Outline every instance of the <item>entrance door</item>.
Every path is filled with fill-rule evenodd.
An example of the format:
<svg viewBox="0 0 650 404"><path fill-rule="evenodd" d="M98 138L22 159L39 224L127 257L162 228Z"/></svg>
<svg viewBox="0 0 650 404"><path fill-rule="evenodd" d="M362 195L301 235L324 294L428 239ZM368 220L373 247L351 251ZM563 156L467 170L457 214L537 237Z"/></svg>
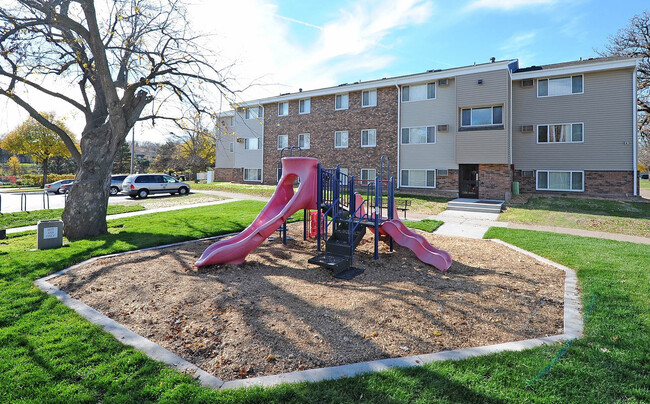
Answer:
<svg viewBox="0 0 650 404"><path fill-rule="evenodd" d="M479 192L478 169L478 164L459 164L459 197L464 198L469 198L478 199Z"/></svg>

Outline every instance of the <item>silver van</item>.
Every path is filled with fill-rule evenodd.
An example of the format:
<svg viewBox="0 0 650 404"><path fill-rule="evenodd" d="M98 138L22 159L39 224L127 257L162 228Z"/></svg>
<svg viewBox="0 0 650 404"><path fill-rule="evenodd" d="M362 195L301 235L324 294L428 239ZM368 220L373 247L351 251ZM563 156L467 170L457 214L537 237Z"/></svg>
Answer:
<svg viewBox="0 0 650 404"><path fill-rule="evenodd" d="M134 174L126 177L122 184L122 191L127 194L132 198L146 198L149 194L162 193L185 195L189 193L190 187L187 183L179 181L168 175L160 174Z"/></svg>

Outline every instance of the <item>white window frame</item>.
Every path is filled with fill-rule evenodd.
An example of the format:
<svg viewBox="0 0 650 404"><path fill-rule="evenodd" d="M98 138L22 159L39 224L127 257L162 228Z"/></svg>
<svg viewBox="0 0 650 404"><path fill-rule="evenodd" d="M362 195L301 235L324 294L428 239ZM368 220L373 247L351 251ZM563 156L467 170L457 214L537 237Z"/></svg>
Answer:
<svg viewBox="0 0 650 404"><path fill-rule="evenodd" d="M463 128L469 128L476 127L474 128L487 127L491 127L504 126L504 105L493 105L491 106L471 107L461 108L460 121L460 126ZM491 118L492 124L476 125L471 125L473 110L476 109L486 109L491 108ZM470 125L463 125L463 119L462 114L464 110L470 110ZM501 108L501 123L494 123L494 111L493 113L494 108Z"/></svg>
<svg viewBox="0 0 650 404"><path fill-rule="evenodd" d="M305 150L310 149L310 133L302 133L298 135L298 145L301 149ZM304 146L304 141L305 137L308 141L307 142L307 147ZM301 146L301 141L302 139L303 146Z"/></svg>
<svg viewBox="0 0 650 404"><path fill-rule="evenodd" d="M287 101L283 102L278 102L278 116L288 116L289 112L289 102ZM285 113L281 113L281 105L283 105L287 108L282 108L282 111Z"/></svg>
<svg viewBox="0 0 650 404"><path fill-rule="evenodd" d="M437 97L437 88L435 81L421 84L411 85L403 85L400 100L402 103L409 102L414 102L428 100L435 100ZM424 86L424 93L426 95L422 98L413 99L412 94L411 87L419 87ZM430 84L434 89L434 96L429 98L429 88ZM408 89L408 99L404 99L404 89Z"/></svg>
<svg viewBox="0 0 650 404"><path fill-rule="evenodd" d="M258 119L262 117L262 108L260 107L247 107L245 111L245 119ZM254 111L252 110L256 110L257 115L255 116L251 116L251 111Z"/></svg>
<svg viewBox="0 0 650 404"><path fill-rule="evenodd" d="M361 147L376 147L377 141L377 133L376 129L363 129L361 132ZM368 140L370 140L370 135L371 131L374 132L374 141L371 145L370 143L364 145L363 138L364 132L368 132L367 133Z"/></svg>
<svg viewBox="0 0 650 404"><path fill-rule="evenodd" d="M335 110L345 110L349 109L349 93L343 93L339 94L336 94L334 98L335 100ZM337 101L338 97L345 97L346 100L345 107L337 108Z"/></svg>
<svg viewBox="0 0 650 404"><path fill-rule="evenodd" d="M254 138L245 138L244 143L244 149L247 150L259 150L260 148L260 139L258 138L252 137ZM256 147L254 148L250 148L249 141L253 139L256 140Z"/></svg>
<svg viewBox="0 0 650 404"><path fill-rule="evenodd" d="M374 182L377 176L377 171L376 169L366 168L361 168L360 170L360 174L359 178L361 182L361 184L366 184L369 182ZM369 173L374 172L374 174L371 178L368 174L371 174ZM364 180L364 171L366 175Z"/></svg>
<svg viewBox="0 0 650 404"><path fill-rule="evenodd" d="M584 122L573 122L569 123L563 123L543 124L537 125L536 134L536 140L537 144L561 144L580 143L584 143L585 136L584 127L585 127ZM539 142L539 128L545 126L547 127L547 139L550 139L550 126L561 126L563 125L569 125L570 131L568 135L568 141L560 142L551 142L547 140L546 142ZM572 141L573 133L573 125L582 125L582 140L578 141Z"/></svg>
<svg viewBox="0 0 650 404"><path fill-rule="evenodd" d="M243 171L243 181L246 182L262 182L262 169L258 168L244 168ZM247 179L246 177L247 172L249 172L253 171L254 170L258 171L259 175L259 179Z"/></svg>
<svg viewBox="0 0 650 404"><path fill-rule="evenodd" d="M401 169L400 172L400 188L427 188L432 189L437 188L437 169ZM424 171L425 175L425 186L411 185L403 185L404 172L406 171L408 172L407 177L409 180L411 177L410 172L415 171ZM434 177L433 186L426 185L428 172L432 172Z"/></svg>
<svg viewBox="0 0 650 404"><path fill-rule="evenodd" d="M334 147L337 148L348 148L349 144L349 132L347 131L335 131L334 142ZM337 146L337 136L339 136L339 134L343 134L344 132L346 135L346 142L345 146L341 145ZM341 143L342 145L342 142L338 142Z"/></svg>
<svg viewBox="0 0 650 404"><path fill-rule="evenodd" d="M536 170L535 177L536 190L541 191L547 191L570 192L584 192L584 186L585 178L584 171L580 170ZM582 174L582 178L581 189L549 189L549 178L550 174L555 172L564 173L569 173L570 179L570 188L573 188L573 173L579 172ZM547 188L539 188L539 172L543 172L547 173Z"/></svg>
<svg viewBox="0 0 650 404"><path fill-rule="evenodd" d="M277 150L281 150L288 146L289 144L288 135L278 135L278 137L276 141L276 144ZM280 139L284 139L287 141L282 143L286 143L286 146L281 146L280 143Z"/></svg>
<svg viewBox="0 0 650 404"><path fill-rule="evenodd" d="M572 75L559 77L539 79L537 79L536 88L538 98L543 98L561 96L580 94L584 94L584 75L580 74L575 74L577 75ZM581 77L581 87L582 91L578 92L563 93L557 94L550 94L549 87L550 81L553 80L567 79L568 77L572 81L574 77ZM548 95L540 95L540 89L539 84L542 80L547 82L547 89ZM571 86L572 89L573 82Z"/></svg>
<svg viewBox="0 0 650 404"><path fill-rule="evenodd" d="M376 107L377 105L377 91L376 89L373 89L369 90L363 90L361 96L361 104L362 108L371 107ZM369 103L366 105L364 105L364 93L368 93L368 97ZM374 92L374 105L371 101L371 98L370 94Z"/></svg>
<svg viewBox="0 0 650 404"><path fill-rule="evenodd" d="M347 185L348 183L349 173L349 169L347 168L340 168L340 173L346 175L346 177L341 177L341 184L343 185Z"/></svg>
<svg viewBox="0 0 650 404"><path fill-rule="evenodd" d="M402 127L400 133L400 144L403 145L413 145L432 144L436 144L437 142L437 129L435 125L431 125L433 126L428 126L406 127ZM411 142L411 135L410 133L412 129L421 129L424 128L427 132L427 142L425 143L415 143ZM409 131L409 142L404 144L403 139L403 133L404 129L408 129ZM433 129L433 138L434 136L433 142L428 142L428 131L429 127Z"/></svg>
<svg viewBox="0 0 650 404"><path fill-rule="evenodd" d="M310 114L311 108L311 99L309 98L305 99L303 99L299 100L299 114ZM306 111L304 107L304 106L306 105L307 106Z"/></svg>

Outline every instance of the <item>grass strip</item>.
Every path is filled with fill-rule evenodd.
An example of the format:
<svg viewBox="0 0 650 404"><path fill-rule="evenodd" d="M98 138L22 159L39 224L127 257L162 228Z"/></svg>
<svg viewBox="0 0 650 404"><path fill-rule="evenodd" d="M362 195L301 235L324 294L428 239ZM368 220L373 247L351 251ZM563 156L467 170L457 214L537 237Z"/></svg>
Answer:
<svg viewBox="0 0 650 404"><path fill-rule="evenodd" d="M432 232L443 224L444 222L437 220L427 219L419 221L403 221L406 227L422 230L426 232Z"/></svg>
<svg viewBox="0 0 650 404"><path fill-rule="evenodd" d="M5 229L25 226L36 225L39 220L47 220L60 219L64 209L47 209L45 210L41 210L6 213L0 213L0 228L5 228ZM107 210L107 214L109 215L132 212L146 210L142 205L108 205Z"/></svg>

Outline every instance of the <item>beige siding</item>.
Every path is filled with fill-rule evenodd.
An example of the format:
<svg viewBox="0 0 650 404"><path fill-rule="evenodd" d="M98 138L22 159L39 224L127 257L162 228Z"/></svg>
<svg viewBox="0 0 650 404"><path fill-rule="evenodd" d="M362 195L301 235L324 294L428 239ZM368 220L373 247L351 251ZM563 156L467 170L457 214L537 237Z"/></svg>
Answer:
<svg viewBox="0 0 650 404"><path fill-rule="evenodd" d="M632 105L633 87L632 69L618 70L584 74L584 93L561 96L537 98L536 85L531 88L522 88L518 79L513 84L513 164L519 169L631 170L633 157L633 132ZM575 143L537 144L537 124L572 123L584 122L584 143ZM534 125L534 133L521 133L521 125Z"/></svg>
<svg viewBox="0 0 650 404"><path fill-rule="evenodd" d="M471 164L475 163L486 164L507 164L509 142L508 138L509 118L509 84L510 79L507 69L496 71L472 74L456 77L457 102L456 123L460 124L460 109L467 107L498 106L503 106L503 119L504 129L473 131L459 131L456 136L456 159L458 164ZM478 84L478 80L482 80L483 84Z"/></svg>
<svg viewBox="0 0 650 404"><path fill-rule="evenodd" d="M259 139L259 150L245 150L245 143L241 142L235 142L235 153L234 168L238 168L259 169L263 168L263 123L263 118L255 119L245 119L245 111L237 111L234 120L234 124L237 138L252 138L254 137ZM277 113L277 111L265 111L265 113Z"/></svg>
<svg viewBox="0 0 650 404"><path fill-rule="evenodd" d="M220 123L215 130L216 139L215 168L234 168L234 153L230 153L230 143L235 142L234 127L231 123L231 116L225 116L220 118Z"/></svg>
<svg viewBox="0 0 650 404"><path fill-rule="evenodd" d="M436 133L436 143L421 145L400 145L400 169L406 169L457 168L455 153L456 109L456 99L455 80L449 78L449 86L436 86L436 99L401 103L401 117L400 124L402 128L424 126L435 126L445 124L449 125L449 132Z"/></svg>

